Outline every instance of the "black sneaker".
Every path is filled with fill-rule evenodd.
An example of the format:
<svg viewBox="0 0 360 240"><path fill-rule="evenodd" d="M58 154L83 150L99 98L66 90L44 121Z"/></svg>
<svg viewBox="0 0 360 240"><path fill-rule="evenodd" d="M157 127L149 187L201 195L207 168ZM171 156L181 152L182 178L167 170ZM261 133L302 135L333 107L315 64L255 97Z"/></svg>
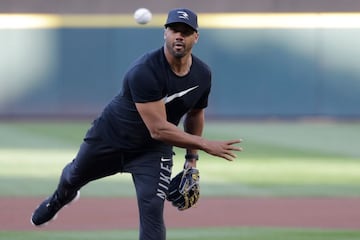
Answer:
<svg viewBox="0 0 360 240"><path fill-rule="evenodd" d="M31 223L35 226L40 226L45 225L50 221L56 218L58 211L65 206L79 199L80 195L80 192L78 191L73 194L69 196L65 199L61 197L58 193L58 191L54 191L56 192L51 196L42 202L37 208L32 215L31 219Z"/></svg>

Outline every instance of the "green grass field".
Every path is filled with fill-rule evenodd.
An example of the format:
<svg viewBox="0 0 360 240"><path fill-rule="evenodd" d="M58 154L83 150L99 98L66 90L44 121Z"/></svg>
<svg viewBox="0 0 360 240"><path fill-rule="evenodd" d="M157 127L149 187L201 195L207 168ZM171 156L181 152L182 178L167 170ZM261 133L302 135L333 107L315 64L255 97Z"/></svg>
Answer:
<svg viewBox="0 0 360 240"><path fill-rule="evenodd" d="M198 164L201 174L202 196L299 196L360 197L360 152L359 143L360 123L311 122L209 122L205 129L205 136L214 139L242 138L244 151L239 153L237 161L229 162L201 153ZM90 122L0 122L0 196L46 196L54 189L63 166L74 157ZM212 230L206 229L169 229L168 238L172 240L189 239L220 239L224 240L247 239L282 239L291 240L310 239L314 240L323 239L360 239L360 231L292 229L235 228L227 229L217 228ZM89 233L79 232L6 232L0 230L0 239L22 239L25 233L28 240L51 239L137 239L137 231L97 231ZM87 185L82 192L82 196L104 196L133 197L134 193L129 175L116 175ZM183 162L184 150L176 148L174 172L180 170Z"/></svg>
<svg viewBox="0 0 360 240"><path fill-rule="evenodd" d="M360 235L359 231L326 230L292 229L262 228L214 228L210 229L171 229L167 231L167 240L358 240ZM129 230L127 231L101 231L79 232L0 232L0 239L23 240L26 233L26 240L41 240L45 239L58 240L97 240L101 239L108 240L136 240L138 235L137 231Z"/></svg>

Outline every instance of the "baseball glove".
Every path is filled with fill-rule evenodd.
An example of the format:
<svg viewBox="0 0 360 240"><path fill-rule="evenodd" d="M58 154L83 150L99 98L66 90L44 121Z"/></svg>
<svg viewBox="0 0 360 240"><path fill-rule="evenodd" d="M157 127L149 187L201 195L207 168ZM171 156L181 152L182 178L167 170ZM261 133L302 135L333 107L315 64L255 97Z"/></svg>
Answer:
<svg viewBox="0 0 360 240"><path fill-rule="evenodd" d="M179 173L171 180L169 188L169 193L167 197L168 201L172 202L172 205L176 207L181 211L190 208L195 205L198 200L200 195L199 178L199 173L198 169L194 168L187 168Z"/></svg>

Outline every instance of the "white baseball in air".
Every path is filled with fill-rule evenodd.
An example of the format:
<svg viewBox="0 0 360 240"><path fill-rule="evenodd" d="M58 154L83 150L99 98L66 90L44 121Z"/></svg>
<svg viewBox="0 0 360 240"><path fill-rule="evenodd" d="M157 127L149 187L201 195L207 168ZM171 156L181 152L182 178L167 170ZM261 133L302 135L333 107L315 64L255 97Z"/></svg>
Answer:
<svg viewBox="0 0 360 240"><path fill-rule="evenodd" d="M152 13L146 8L138 8L134 13L134 17L135 21L139 24L146 24L151 21L152 17Z"/></svg>

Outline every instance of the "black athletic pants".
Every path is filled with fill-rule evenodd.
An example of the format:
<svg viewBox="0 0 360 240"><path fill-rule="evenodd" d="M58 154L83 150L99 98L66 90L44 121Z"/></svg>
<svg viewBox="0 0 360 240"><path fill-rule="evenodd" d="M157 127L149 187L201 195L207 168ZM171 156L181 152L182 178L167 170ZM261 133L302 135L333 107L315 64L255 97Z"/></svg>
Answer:
<svg viewBox="0 0 360 240"><path fill-rule="evenodd" d="M140 220L140 227L139 240L166 240L166 233L163 215L164 203L170 181L172 165L172 148L165 151L143 152L126 152L120 151L98 140L85 140L82 144L77 155L73 161L65 166L62 173L58 187L59 190L76 191L91 181L121 172L131 172L136 191Z"/></svg>

